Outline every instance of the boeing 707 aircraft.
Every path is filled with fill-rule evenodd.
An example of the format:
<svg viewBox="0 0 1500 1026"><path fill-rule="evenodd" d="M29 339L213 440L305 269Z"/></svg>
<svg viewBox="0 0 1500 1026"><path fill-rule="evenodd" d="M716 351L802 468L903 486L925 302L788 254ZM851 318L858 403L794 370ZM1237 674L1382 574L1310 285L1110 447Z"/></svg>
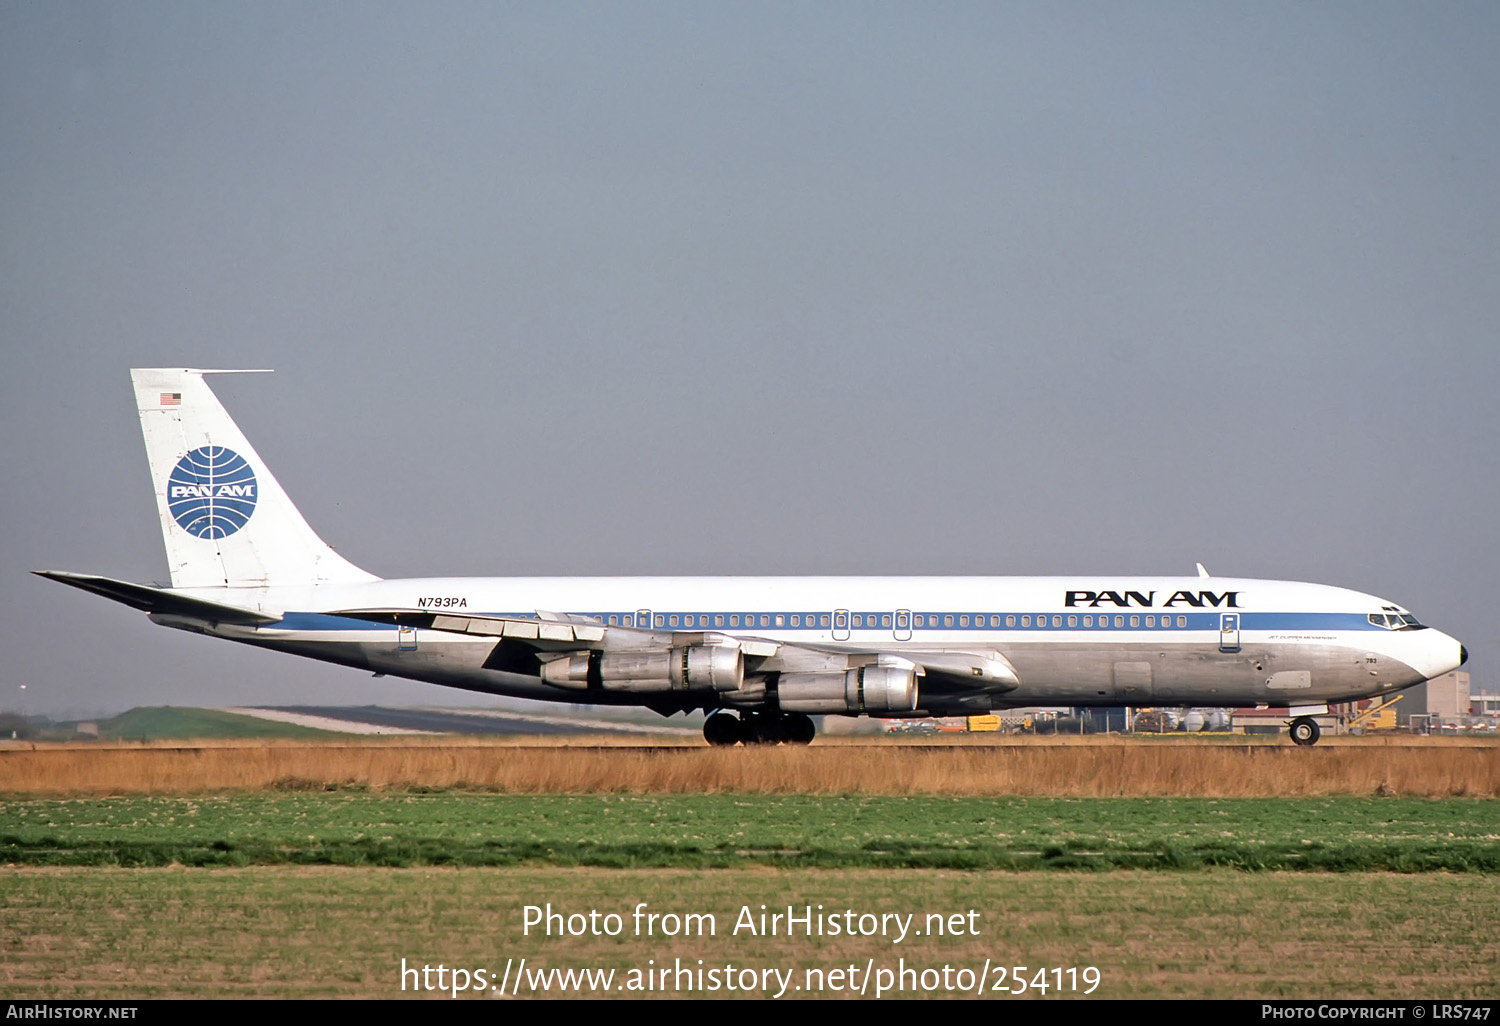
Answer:
<svg viewBox="0 0 1500 1026"><path fill-rule="evenodd" d="M60 571L37 573L143 610L157 624L386 674L485 693L559 702L645 706L665 715L702 709L709 744L811 742L816 731L811 714L892 717L961 715L1028 706L1259 705L1289 708L1290 735L1299 744L1315 744L1326 704L1385 695L1450 671L1468 658L1462 645L1387 600L1336 587L1262 580L1197 577L447 578L383 580L345 561L311 529L210 389L203 369L136 369L131 372L169 564L170 588Z"/></svg>

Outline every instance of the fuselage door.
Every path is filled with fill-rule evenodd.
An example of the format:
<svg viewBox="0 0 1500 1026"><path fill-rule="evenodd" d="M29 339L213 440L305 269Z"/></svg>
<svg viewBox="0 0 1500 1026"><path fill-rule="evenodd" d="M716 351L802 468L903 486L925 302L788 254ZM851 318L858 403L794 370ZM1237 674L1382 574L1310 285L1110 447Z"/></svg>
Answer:
<svg viewBox="0 0 1500 1026"><path fill-rule="evenodd" d="M846 609L836 609L833 614L833 631L832 636L834 640L847 641L850 637L850 612Z"/></svg>
<svg viewBox="0 0 1500 1026"><path fill-rule="evenodd" d="M895 612L894 639L900 641L906 641L911 639L912 633L912 615L910 610L900 609Z"/></svg>
<svg viewBox="0 0 1500 1026"><path fill-rule="evenodd" d="M1219 647L1221 652L1238 652L1240 648L1240 619L1238 613L1221 613Z"/></svg>

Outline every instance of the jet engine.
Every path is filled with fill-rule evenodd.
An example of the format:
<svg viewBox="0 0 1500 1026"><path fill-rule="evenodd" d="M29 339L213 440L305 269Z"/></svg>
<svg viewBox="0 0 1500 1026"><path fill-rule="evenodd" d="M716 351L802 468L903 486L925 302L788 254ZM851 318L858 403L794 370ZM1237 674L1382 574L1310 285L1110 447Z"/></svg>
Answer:
<svg viewBox="0 0 1500 1026"><path fill-rule="evenodd" d="M779 706L783 711L810 713L853 713L915 710L917 703L917 687L914 667L872 665L848 670L841 674L819 673L782 673L778 685Z"/></svg>
<svg viewBox="0 0 1500 1026"><path fill-rule="evenodd" d="M741 689L744 677L743 655L736 646L698 645L671 649L665 652L585 652L568 655L543 664L540 677L548 683L567 688L585 689L595 682L604 689L635 692L709 690L721 692Z"/></svg>

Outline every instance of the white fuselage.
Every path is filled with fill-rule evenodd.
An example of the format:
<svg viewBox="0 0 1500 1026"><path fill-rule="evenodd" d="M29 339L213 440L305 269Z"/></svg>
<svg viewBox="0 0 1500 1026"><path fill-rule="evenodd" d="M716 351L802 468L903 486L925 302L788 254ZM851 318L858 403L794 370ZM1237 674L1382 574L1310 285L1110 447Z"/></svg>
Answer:
<svg viewBox="0 0 1500 1026"><path fill-rule="evenodd" d="M918 714L1035 705L1106 705L1299 706L1383 695L1458 667L1464 657L1458 641L1432 628L1393 625L1404 611L1376 597L1323 585L1230 578L1077 578L888 577L834 578L428 578L266 589L190 589L182 593L281 617L262 627L214 625L157 615L162 623L382 673L484 692L555 701L621 703L645 702L642 695L557 688L534 676L486 666L497 641L443 630L402 628L328 613L364 609L424 610L458 616L583 617L602 625L775 642L797 651L887 653L910 658L944 652L996 657L1013 667L1018 686L919 686ZM712 696L684 707L713 708Z"/></svg>

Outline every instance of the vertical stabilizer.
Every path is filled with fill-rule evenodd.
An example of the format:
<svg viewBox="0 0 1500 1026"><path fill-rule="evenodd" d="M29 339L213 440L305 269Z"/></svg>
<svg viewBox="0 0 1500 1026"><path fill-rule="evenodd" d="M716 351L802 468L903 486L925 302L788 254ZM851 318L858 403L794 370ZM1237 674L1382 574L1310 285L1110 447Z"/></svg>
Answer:
<svg viewBox="0 0 1500 1026"><path fill-rule="evenodd" d="M378 579L340 557L313 532L203 379L204 374L226 372L188 369L133 369L131 373L161 522L173 587L252 587L364 582Z"/></svg>

